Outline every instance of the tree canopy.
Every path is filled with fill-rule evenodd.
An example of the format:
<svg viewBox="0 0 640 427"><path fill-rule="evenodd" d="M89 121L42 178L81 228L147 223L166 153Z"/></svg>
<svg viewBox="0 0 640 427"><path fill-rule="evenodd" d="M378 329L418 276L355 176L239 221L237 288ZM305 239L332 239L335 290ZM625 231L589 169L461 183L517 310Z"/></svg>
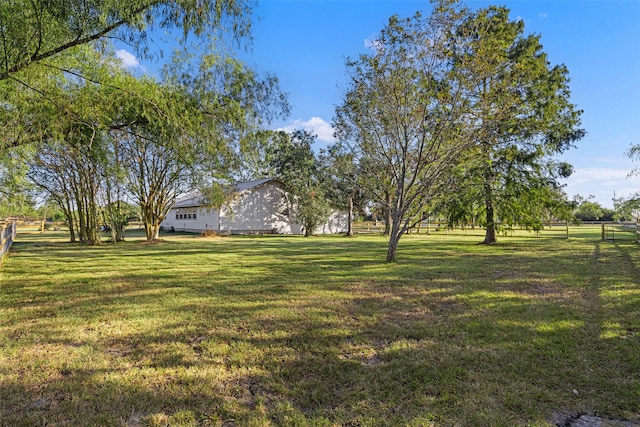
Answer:
<svg viewBox="0 0 640 427"><path fill-rule="evenodd" d="M327 220L329 213L329 203L327 198L322 166L312 149L312 145L315 141L315 136L305 130L296 130L290 134L283 131L274 133L269 149L271 166L277 177L284 182L288 192L288 197L293 197L289 204L296 209L295 217L302 221L305 236L311 236L317 227Z"/></svg>
<svg viewBox="0 0 640 427"><path fill-rule="evenodd" d="M556 162L551 155L563 152L584 135L584 130L579 128L581 112L570 103L568 69L563 65L551 66L543 49L539 35L525 35L523 20L509 20L509 10L504 7L488 7L469 14L457 29L460 42L454 53L454 68L466 87L465 97L469 100L469 114L472 122L474 144L466 154L460 168L457 196L463 199L461 207L476 206L482 213L481 224L486 227L485 244L495 243L498 224L527 226L535 228L540 226L544 207L551 207L555 202L558 187L557 178L569 176L573 170L569 164Z"/></svg>
<svg viewBox="0 0 640 427"><path fill-rule="evenodd" d="M144 76L136 77L124 70L101 51L88 46L74 48L73 69L57 70L36 81L39 90L16 83L12 94L21 124L25 126L20 134L30 138L31 144L17 144L22 151L32 145L32 155L21 158L29 164L28 177L60 205L67 218L72 240L94 243L100 242L99 225L106 220L118 239L122 215L116 211L124 197L139 204L149 240L157 240L159 225L177 196L228 175L236 165L236 158L245 141L267 121L287 110L286 99L279 89L277 79L272 76L262 77L233 58L205 56L167 68L163 82ZM32 97L39 98L37 102L26 102ZM183 67L191 67L187 73Z"/></svg>
<svg viewBox="0 0 640 427"><path fill-rule="evenodd" d="M84 0L18 1L0 4L0 94L3 98L0 116L1 160L7 165L14 161L28 167L0 169L2 179L18 178L16 171L24 170L35 184L58 204L67 217L72 239L92 243L99 241L98 226L100 222L111 222L115 240L119 238L125 197L140 204L149 240L157 238L159 224L177 195L227 176L238 165L237 156L266 122L287 112L288 104L273 75L262 76L228 54L225 43L249 37L252 2L245 0ZM123 41L145 58L159 57L163 53L149 49L149 40L159 28L177 35L182 50L176 49L161 78L137 77L124 70L114 58L112 40ZM186 48L194 36L200 42L197 50Z"/></svg>
<svg viewBox="0 0 640 427"><path fill-rule="evenodd" d="M251 2L247 0L204 0L195 2L191 0L14 0L0 2L0 80L4 80L36 64L48 66L44 61L75 47L108 38L120 39L132 45L142 54L158 54L148 50L146 45L150 32L157 28L168 29L180 29L184 41L189 34L213 36L222 31L241 37L248 35L250 27Z"/></svg>

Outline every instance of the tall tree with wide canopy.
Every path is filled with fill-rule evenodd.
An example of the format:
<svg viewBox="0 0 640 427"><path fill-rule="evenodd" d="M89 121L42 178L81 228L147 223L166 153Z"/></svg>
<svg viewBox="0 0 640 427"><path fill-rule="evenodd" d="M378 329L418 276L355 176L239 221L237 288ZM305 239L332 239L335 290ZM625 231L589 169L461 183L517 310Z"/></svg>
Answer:
<svg viewBox="0 0 640 427"><path fill-rule="evenodd" d="M572 171L571 165L553 160L553 155L567 150L586 133L579 127L581 113L570 101L568 69L563 65L552 66L543 50L539 35L525 35L523 20L509 20L509 10L504 7L488 7L469 14L457 29L458 44L453 52L455 74L466 89L465 98L470 102L468 116L472 125L475 144L464 156L456 177L456 184L451 192L460 202L455 205L463 209L448 213L465 218L471 216L464 211L470 207L481 206L483 219L479 222L486 227L485 244L496 243L496 231L500 225L522 225L535 228L541 224L538 212L543 212L542 205L552 203L559 190L558 178L569 176Z"/></svg>
<svg viewBox="0 0 640 427"><path fill-rule="evenodd" d="M352 144L358 163L366 168L364 184L378 202L388 209L391 217L387 261L394 261L399 240L405 232L419 223L439 189L444 177L468 144L466 133L466 103L463 88L453 80L450 52L461 12L458 8L438 3L430 16L425 19L420 13L406 19L393 15L376 40L374 52L347 62L350 83L342 105L337 108L334 125L341 140Z"/></svg>

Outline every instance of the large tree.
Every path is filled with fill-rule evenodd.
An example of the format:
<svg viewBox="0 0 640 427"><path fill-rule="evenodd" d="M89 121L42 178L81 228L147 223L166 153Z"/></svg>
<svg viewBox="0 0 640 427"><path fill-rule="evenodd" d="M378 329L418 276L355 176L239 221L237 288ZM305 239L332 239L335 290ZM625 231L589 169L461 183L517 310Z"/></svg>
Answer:
<svg viewBox="0 0 640 427"><path fill-rule="evenodd" d="M324 175L321 167L321 163L312 149L312 145L315 141L315 136L305 130L297 130L290 134L283 131L275 132L270 143L270 153L271 165L277 177L285 183L288 194L291 198L290 205L295 207L295 217L302 222L305 236L311 236L317 227L327 220L330 206L326 193L326 187L323 181Z"/></svg>
<svg viewBox="0 0 640 427"><path fill-rule="evenodd" d="M451 193L462 200L458 207L481 207L481 224L486 227L485 244L496 243L496 231L500 225L522 225L534 228L539 226L540 218L537 212L544 212L543 205L552 202L559 188L558 178L568 176L573 169L568 164L555 161L552 155L564 152L585 134L579 126L581 113L570 101L568 69L563 65L552 66L543 50L539 35L524 35L524 20L509 20L509 10L504 7L489 7L469 14L457 29L458 45L453 53L455 73L466 89L465 98L470 102L468 116L472 125L475 143L465 155L457 175L457 182Z"/></svg>
<svg viewBox="0 0 640 427"><path fill-rule="evenodd" d="M167 70L163 84L147 77L136 78L95 50L82 64L77 64L77 73L61 72L59 79L44 80L41 84L52 101L23 106L22 116L32 123L47 123L42 145L32 165L31 177L58 202L68 215L73 239L76 231L97 229L97 219L109 220L116 241L122 237L123 213L118 208L123 198L135 199L141 208L148 240L152 241L158 238L159 225L177 196L221 176L226 176L235 165L235 158L245 139L266 120L288 108L274 77L263 78L237 61L227 58L196 58L194 64L183 62ZM80 232L80 240L97 244L100 235L93 231L87 240L84 232ZM80 179L80 183L92 183L89 187L76 185L74 189L68 188L84 170L87 177ZM86 206L91 207L91 220L80 221ZM75 74L91 76L91 80L74 78ZM88 195L78 193L75 189L92 190ZM98 216L98 205L108 208ZM57 116L61 107L70 113ZM75 224L92 226L80 229Z"/></svg>
<svg viewBox="0 0 640 427"><path fill-rule="evenodd" d="M351 143L358 162L366 171L367 179L363 181L378 202L387 208L392 220L386 261L394 261L399 240L406 231L418 224L438 193L444 177L468 144L466 133L466 100L462 97L464 88L453 78L450 52L456 36L455 31L461 10L438 3L431 15L425 19L420 13L406 19L393 16L376 40L374 52L348 62L350 83L342 105L337 108L334 123L341 140Z"/></svg>
<svg viewBox="0 0 640 427"><path fill-rule="evenodd" d="M29 167L28 175L33 183L55 200L66 215L72 241L78 240L91 244L100 243L99 227L101 222L100 199L106 168L110 159L105 131L111 123L110 112L116 103L112 93L121 91L108 86L89 84L66 73L59 72L37 81L40 91L47 94L46 99L29 105L23 102L20 106L19 116L25 125L23 132L37 137L33 144L18 147L24 152L22 159ZM103 73L105 68L116 67L112 63L100 64L100 56L86 56L87 62L84 66L93 73ZM31 88L18 86L14 99L29 99L34 92Z"/></svg>

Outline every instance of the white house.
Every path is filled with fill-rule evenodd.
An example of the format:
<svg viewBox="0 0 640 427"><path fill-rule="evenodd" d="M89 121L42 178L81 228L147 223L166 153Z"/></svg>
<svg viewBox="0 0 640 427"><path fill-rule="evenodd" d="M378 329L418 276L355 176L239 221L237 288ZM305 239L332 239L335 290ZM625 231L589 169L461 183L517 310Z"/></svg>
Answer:
<svg viewBox="0 0 640 427"><path fill-rule="evenodd" d="M205 206L199 194L180 200L171 208L161 226L165 230L200 232L211 230L221 233L239 234L246 233L277 234L303 234L304 230L302 226L295 217L293 207L286 196L285 184L276 179L268 178L260 180L238 183L232 196L218 209ZM335 211L330 216L327 222L314 230L318 234L342 233L347 231L347 213Z"/></svg>

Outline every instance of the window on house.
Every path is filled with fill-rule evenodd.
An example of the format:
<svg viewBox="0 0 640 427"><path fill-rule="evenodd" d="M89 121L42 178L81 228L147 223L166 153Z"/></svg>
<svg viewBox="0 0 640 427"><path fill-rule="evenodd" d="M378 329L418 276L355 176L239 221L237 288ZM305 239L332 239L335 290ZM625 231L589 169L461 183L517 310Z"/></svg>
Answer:
<svg viewBox="0 0 640 427"><path fill-rule="evenodd" d="M197 219L197 208L195 207L193 208L184 208L176 209L176 220L193 219L193 220Z"/></svg>

